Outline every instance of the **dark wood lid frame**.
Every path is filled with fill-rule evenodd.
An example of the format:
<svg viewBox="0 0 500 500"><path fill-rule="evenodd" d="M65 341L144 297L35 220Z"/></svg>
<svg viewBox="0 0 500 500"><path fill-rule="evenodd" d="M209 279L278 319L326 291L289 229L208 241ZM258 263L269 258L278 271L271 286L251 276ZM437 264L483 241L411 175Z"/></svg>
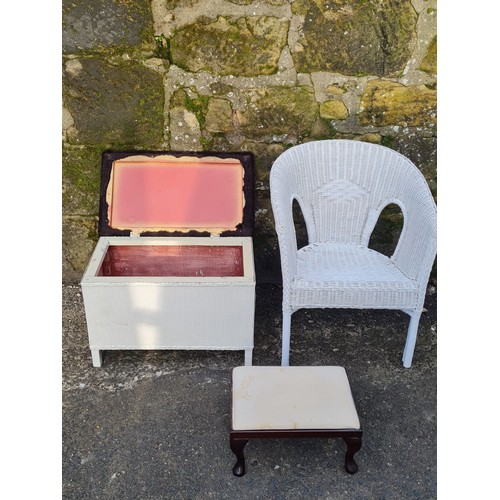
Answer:
<svg viewBox="0 0 500 500"><path fill-rule="evenodd" d="M159 156L168 155L176 158L187 157L199 158L212 157L223 159L232 158L239 160L243 166L244 174L243 192L245 203L243 209L243 220L235 229L222 232L219 236L252 236L254 227L254 155L250 152L198 152L146 150L129 150L123 151L109 150L102 153L98 230L99 236L131 236L131 230L122 230L111 227L108 218L108 205L106 194L110 180L113 162L132 156L146 156L152 158ZM210 231L202 232L193 230L188 232L164 230L160 231L143 231L140 236L172 236L179 237L210 236Z"/></svg>

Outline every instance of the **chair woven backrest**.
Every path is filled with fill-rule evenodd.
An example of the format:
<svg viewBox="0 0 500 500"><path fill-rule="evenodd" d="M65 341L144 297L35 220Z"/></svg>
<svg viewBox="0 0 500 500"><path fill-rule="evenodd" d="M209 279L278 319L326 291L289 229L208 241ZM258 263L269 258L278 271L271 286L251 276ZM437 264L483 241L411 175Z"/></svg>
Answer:
<svg viewBox="0 0 500 500"><path fill-rule="evenodd" d="M271 191L274 212L283 211L282 217L290 218L292 201L296 199L301 207L307 227L309 243L326 242L367 245L372 231L382 210L389 204L394 203L400 205L404 218L404 228L400 238L410 237L415 239L414 244L418 245L421 231L435 233L436 219L436 207L425 178L414 164L404 156L386 147L358 141L344 140L326 140L306 143L291 148L278 157L271 170ZM397 255L398 248L392 259L409 260L402 265L411 267L412 255Z"/></svg>

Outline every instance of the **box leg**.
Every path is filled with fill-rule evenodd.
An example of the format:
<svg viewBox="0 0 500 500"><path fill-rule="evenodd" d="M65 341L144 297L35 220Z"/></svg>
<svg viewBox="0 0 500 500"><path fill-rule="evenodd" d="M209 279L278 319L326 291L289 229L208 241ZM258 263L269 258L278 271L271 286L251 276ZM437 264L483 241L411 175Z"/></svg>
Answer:
<svg viewBox="0 0 500 500"><path fill-rule="evenodd" d="M101 367L102 365L102 351L98 349L91 349L92 361L94 367Z"/></svg>
<svg viewBox="0 0 500 500"><path fill-rule="evenodd" d="M252 353L253 349L251 348L245 350L245 358L244 363L245 361L245 366L251 366L252 364Z"/></svg>

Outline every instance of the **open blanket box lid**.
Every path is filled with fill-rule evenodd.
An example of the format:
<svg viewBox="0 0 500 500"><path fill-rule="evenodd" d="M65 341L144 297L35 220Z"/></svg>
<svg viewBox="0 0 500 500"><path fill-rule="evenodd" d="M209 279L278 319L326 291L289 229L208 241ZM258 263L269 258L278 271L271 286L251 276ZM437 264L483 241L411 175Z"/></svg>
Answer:
<svg viewBox="0 0 500 500"><path fill-rule="evenodd" d="M107 151L102 157L99 229L99 236L173 236L178 237L201 236L251 236L253 232L253 153L200 153L144 151ZM96 275L105 276L243 276L243 251L241 246L216 245L211 246L184 243L180 246L164 245L110 245Z"/></svg>
<svg viewBox="0 0 500 500"><path fill-rule="evenodd" d="M136 234L144 236L253 236L253 153L215 153L139 151L109 151L102 154L101 185L99 219L99 236L125 236Z"/></svg>

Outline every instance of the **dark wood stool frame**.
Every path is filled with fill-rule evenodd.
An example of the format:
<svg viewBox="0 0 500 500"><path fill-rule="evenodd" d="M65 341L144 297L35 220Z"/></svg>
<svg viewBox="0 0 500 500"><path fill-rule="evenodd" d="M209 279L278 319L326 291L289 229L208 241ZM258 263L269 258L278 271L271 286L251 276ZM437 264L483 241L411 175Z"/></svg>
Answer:
<svg viewBox="0 0 500 500"><path fill-rule="evenodd" d="M362 445L362 429L281 429L245 430L234 430L232 424L233 395L232 384L232 376L231 374L230 391L230 448L235 455L237 460L233 468L233 474L239 478L245 474L245 467L244 448L250 439L261 438L311 438L315 437L324 438L330 438L335 437L342 438L347 446L347 450L345 456L345 469L350 474L355 474L359 468L354 458L354 454L359 451Z"/></svg>

